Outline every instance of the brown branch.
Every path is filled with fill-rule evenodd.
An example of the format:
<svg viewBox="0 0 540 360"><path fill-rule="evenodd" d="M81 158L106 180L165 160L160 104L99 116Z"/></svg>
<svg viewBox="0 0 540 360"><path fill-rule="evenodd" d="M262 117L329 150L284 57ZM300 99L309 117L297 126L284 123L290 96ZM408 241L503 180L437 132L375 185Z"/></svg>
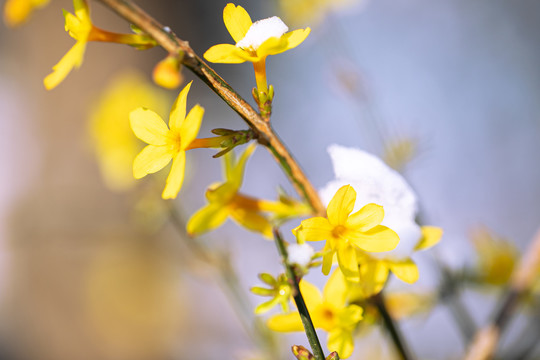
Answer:
<svg viewBox="0 0 540 360"><path fill-rule="evenodd" d="M521 297L530 289L534 282L538 277L538 273L540 269L540 230L539 228L528 249L522 258L510 281L510 286L504 297L502 304L489 325L478 331L471 344L466 355L465 360L486 360L492 358L501 334L514 312Z"/></svg>
<svg viewBox="0 0 540 360"><path fill-rule="evenodd" d="M325 210L316 191L296 161L268 123L235 91L211 68L199 57L195 53L188 43L177 37L168 27L164 27L135 4L128 0L98 0L114 11L120 16L150 35L158 44L171 54L180 58L184 66L188 68L203 81L235 111L240 115L253 131L257 133L259 143L267 147L287 175L297 191L311 206L315 213L324 216Z"/></svg>

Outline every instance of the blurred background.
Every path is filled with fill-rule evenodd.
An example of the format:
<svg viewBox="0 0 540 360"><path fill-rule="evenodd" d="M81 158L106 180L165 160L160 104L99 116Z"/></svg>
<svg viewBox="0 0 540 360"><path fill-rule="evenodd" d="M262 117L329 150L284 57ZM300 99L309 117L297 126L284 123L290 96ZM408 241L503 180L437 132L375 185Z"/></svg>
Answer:
<svg viewBox="0 0 540 360"><path fill-rule="evenodd" d="M259 284L257 272L280 273L281 267L275 245L230 223L190 244L167 215L173 206L184 221L205 203L204 192L208 185L222 179L220 160L212 159L213 152L205 149L189 152L186 182L176 201L160 201L164 177L154 176L136 182L130 178L130 157L143 145L135 139L124 139L132 153L115 153L124 166L107 163L112 146L98 134L113 134L118 121L126 126L128 111L141 105L154 109L165 118L178 91L158 89L150 83L153 66L167 54L160 48L140 52L126 46L98 43L88 43L83 65L53 91L45 91L42 80L75 41L64 32L61 8L72 11L70 0L52 0L49 5L35 12L26 24L12 29L3 24L0 31L0 183L0 340L1 358L54 360L233 359L257 359L258 338L241 323L262 299L248 293L249 287ZM272 124L318 189L334 177L326 147L334 143L364 149L384 158L404 174L420 197L422 221L445 229L443 240L433 252L451 268L474 267L478 260L471 238L479 228L509 241L519 252L524 250L538 228L540 209L540 3L536 1L466 0L431 1L427 0L283 1L240 2L255 20L278 14L293 29L310 25L312 32L302 46L267 60L268 80L276 89ZM232 42L221 18L226 1L207 0L161 1L141 0L136 3L190 44L200 56L212 45ZM448 309L438 305L432 312L402 323L403 331L414 352L422 359L454 359L462 357L465 345ZM194 80L187 107L200 103L206 110L200 136L207 137L214 127L245 129L243 121L200 81L184 69L185 81ZM243 193L274 199L278 185L295 194L269 154L260 147L248 164ZM493 313L501 288L463 291L463 300L479 326ZM215 64L214 69L248 100L255 82L251 65ZM353 359L392 359L388 344L375 331L361 336ZM111 31L130 32L126 23L96 1L90 1L94 24ZM435 289L440 279L429 253L416 257L421 272L418 289ZM288 348L294 343L307 344L303 335L278 338L282 358L291 358ZM110 97L125 108L111 109Z"/></svg>

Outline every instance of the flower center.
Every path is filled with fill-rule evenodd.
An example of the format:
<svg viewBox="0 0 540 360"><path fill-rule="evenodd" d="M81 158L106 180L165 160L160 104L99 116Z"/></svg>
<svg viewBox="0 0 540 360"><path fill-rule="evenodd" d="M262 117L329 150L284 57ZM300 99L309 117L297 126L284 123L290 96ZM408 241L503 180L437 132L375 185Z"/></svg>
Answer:
<svg viewBox="0 0 540 360"><path fill-rule="evenodd" d="M172 149L174 152L180 151L181 141L181 137L179 132L175 131L170 131L169 133L168 140L168 144Z"/></svg>
<svg viewBox="0 0 540 360"><path fill-rule="evenodd" d="M332 235L336 238L340 238L344 235L346 231L346 227L342 225L338 225L334 227L332 231Z"/></svg>
<svg viewBox="0 0 540 360"><path fill-rule="evenodd" d="M257 21L253 23L244 37L244 38L237 42L236 46L245 49L251 48L255 51L263 42L272 37L279 38L288 31L288 28L279 17L275 16L269 18Z"/></svg>

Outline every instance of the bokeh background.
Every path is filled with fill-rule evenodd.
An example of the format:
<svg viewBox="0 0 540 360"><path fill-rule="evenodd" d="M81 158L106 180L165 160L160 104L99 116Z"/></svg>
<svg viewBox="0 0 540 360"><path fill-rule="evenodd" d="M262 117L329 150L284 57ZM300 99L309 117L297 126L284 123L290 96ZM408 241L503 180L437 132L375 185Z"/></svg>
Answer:
<svg viewBox="0 0 540 360"><path fill-rule="evenodd" d="M107 88L122 74L137 72L148 82L154 65L166 55L161 48L140 52L128 47L94 43L88 45L83 66L52 91L46 91L41 81L74 42L64 31L61 8L72 11L71 1L55 0L35 13L27 24L14 29L0 27L0 252L1 348L6 359L112 359L255 359L256 345L239 320L244 312L228 291L214 261L200 260L167 218L167 206L173 206L186 218L205 203L203 195L208 184L221 180L221 162L211 158L211 150L192 151L188 156L188 176L178 199L164 204L158 200L164 178L143 179L129 190L112 190L103 179L95 153L91 121ZM413 143L414 156L403 170L420 197L424 222L443 227L445 235L435 254L454 269L474 260L469 232L480 223L524 250L539 226L540 202L540 3L536 1L464 0L364 0L333 9L316 19L287 18L277 1L241 2L255 20L279 14L293 27L312 25L312 35L298 48L268 60L268 78L276 89L273 124L318 189L334 177L326 148L333 143L361 148L381 156L395 142ZM212 45L231 41L221 19L226 1L158 1L142 0L138 4L188 42L199 55ZM227 255L250 307L263 300L248 294L248 287L258 284L257 272L279 273L279 259L274 244L231 224L196 241L211 251ZM428 315L401 324L414 352L424 359L452 359L461 357L465 347L447 309L441 306ZM268 198L273 198L279 185L294 193L265 149L258 149L248 166L243 192ZM202 132L207 137L213 127L245 128L241 120L200 81L195 79L187 105L201 104L206 108ZM250 64L213 66L247 100L255 83ZM466 291L463 298L479 325L487 321L496 303L495 293ZM388 346L376 332L367 335L352 358L389 359ZM92 16L97 26L122 32L130 30L124 22L100 4L92 1ZM420 288L434 287L439 279L428 254L418 259L421 273ZM163 117L178 91L164 91L161 96ZM284 355L292 343L306 344L304 337L281 338ZM133 97L129 90L122 91L126 100ZM195 78L184 69L186 81Z"/></svg>

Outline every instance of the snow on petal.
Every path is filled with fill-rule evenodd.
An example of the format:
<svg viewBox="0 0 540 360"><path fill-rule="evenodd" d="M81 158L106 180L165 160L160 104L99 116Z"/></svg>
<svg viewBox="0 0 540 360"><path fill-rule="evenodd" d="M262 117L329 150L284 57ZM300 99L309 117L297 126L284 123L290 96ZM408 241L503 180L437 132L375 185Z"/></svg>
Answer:
<svg viewBox="0 0 540 360"><path fill-rule="evenodd" d="M244 37L236 43L236 46L243 49L247 49L251 48L255 50L268 39L274 37L279 38L287 32L288 28L279 17L275 16L269 18L260 20L252 24Z"/></svg>

